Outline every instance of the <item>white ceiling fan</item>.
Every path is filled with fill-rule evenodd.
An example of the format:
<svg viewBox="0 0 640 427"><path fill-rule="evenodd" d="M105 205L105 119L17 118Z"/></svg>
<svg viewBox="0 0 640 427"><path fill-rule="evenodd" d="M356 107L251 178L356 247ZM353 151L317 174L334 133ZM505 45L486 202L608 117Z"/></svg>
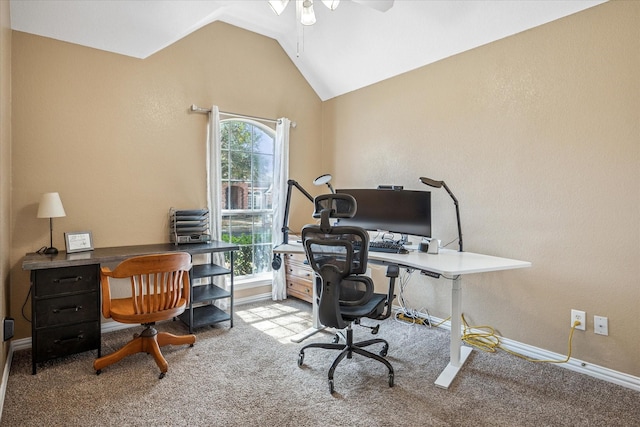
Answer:
<svg viewBox="0 0 640 427"><path fill-rule="evenodd" d="M314 0L294 0L296 7L296 18L298 29L298 39L296 55L300 55L301 40L303 40L303 26L309 26L316 23L315 13L313 8L314 4ZM382 12L385 12L393 6L395 0L350 0L356 3L369 7ZM291 0L267 0L272 9L278 16L281 15ZM340 0L320 0L326 7L333 11L339 6Z"/></svg>
<svg viewBox="0 0 640 427"><path fill-rule="evenodd" d="M294 0L296 4L296 8L300 15L298 19L302 25L313 25L316 21L314 10L313 11L314 0ZM384 12L391 8L393 6L394 0L350 0L356 3ZM268 2L275 13L279 15L284 11L290 0L268 0ZM339 6L340 0L320 0L325 6L331 10L335 10Z"/></svg>

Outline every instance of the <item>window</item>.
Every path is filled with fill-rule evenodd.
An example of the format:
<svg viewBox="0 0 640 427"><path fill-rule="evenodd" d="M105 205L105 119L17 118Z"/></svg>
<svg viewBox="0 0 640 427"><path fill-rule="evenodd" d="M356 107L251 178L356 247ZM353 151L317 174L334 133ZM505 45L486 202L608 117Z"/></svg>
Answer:
<svg viewBox="0 0 640 427"><path fill-rule="evenodd" d="M222 216L222 227L221 240L239 245L240 250L235 253L234 272L236 276L254 276L271 271L272 228L272 198L275 134L274 130L257 122L241 119L221 120Z"/></svg>

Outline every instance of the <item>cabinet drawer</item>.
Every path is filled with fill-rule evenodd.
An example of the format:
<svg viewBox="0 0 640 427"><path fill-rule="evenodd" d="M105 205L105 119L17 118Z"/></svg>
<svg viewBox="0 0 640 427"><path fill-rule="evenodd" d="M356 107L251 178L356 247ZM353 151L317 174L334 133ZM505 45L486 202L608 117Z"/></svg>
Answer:
<svg viewBox="0 0 640 427"><path fill-rule="evenodd" d="M36 303L35 328L54 326L58 326L64 324L76 323L98 320L98 307L97 302L99 298L97 292L86 293L61 297L40 299Z"/></svg>
<svg viewBox="0 0 640 427"><path fill-rule="evenodd" d="M35 341L35 359L38 362L85 351L100 348L100 334L99 323L97 322L89 322L62 327L48 329L36 332L34 339Z"/></svg>
<svg viewBox="0 0 640 427"><path fill-rule="evenodd" d="M312 282L311 282L293 277L287 277L286 283L287 289L287 295L295 297L303 300L308 302L312 302L312 298L313 294L312 289Z"/></svg>
<svg viewBox="0 0 640 427"><path fill-rule="evenodd" d="M88 291L97 290L99 282L98 271L98 265L87 265L85 266L80 266L34 270L34 297L39 297L84 291Z"/></svg>
<svg viewBox="0 0 640 427"><path fill-rule="evenodd" d="M295 276L302 279L310 281L314 280L313 279L313 270L309 266L303 265L297 264L299 263L288 262L285 267L285 271L287 276Z"/></svg>
<svg viewBox="0 0 640 427"><path fill-rule="evenodd" d="M284 258L287 263L290 262L297 262L301 264L305 263L307 260L306 256L304 253L300 254L296 253L286 253L285 255L284 253Z"/></svg>

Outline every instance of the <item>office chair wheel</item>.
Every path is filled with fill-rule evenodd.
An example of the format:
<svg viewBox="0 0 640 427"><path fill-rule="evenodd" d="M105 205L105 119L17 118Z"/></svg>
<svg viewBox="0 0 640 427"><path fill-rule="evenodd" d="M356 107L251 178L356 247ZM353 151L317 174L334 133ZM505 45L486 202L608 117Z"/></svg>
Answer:
<svg viewBox="0 0 640 427"><path fill-rule="evenodd" d="M332 343L339 343L340 339L339 335L337 334L335 334L334 339L333 337Z"/></svg>
<svg viewBox="0 0 640 427"><path fill-rule="evenodd" d="M395 373L391 372L389 374L389 387L393 387L394 385L394 374Z"/></svg>
<svg viewBox="0 0 640 427"><path fill-rule="evenodd" d="M297 361L299 367L302 367L304 359L304 352L302 351L300 351L298 359L298 363Z"/></svg>
<svg viewBox="0 0 640 427"><path fill-rule="evenodd" d="M330 394L333 394L335 392L334 385L334 381L333 379L329 379L328 381Z"/></svg>
<svg viewBox="0 0 640 427"><path fill-rule="evenodd" d="M159 379L163 379L164 378L166 374L165 372L161 372L159 376Z"/></svg>
<svg viewBox="0 0 640 427"><path fill-rule="evenodd" d="M101 374L101 370L96 370L96 375L100 375Z"/></svg>
<svg viewBox="0 0 640 427"><path fill-rule="evenodd" d="M380 356L385 358L388 352L388 344L385 344L382 349L379 353Z"/></svg>

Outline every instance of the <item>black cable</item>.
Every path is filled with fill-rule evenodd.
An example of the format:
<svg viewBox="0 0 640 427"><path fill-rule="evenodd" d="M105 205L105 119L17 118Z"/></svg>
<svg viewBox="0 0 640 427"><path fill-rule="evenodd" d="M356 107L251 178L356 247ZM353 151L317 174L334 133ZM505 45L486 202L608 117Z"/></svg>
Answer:
<svg viewBox="0 0 640 427"><path fill-rule="evenodd" d="M30 286L29 290L21 309L22 315L25 320L30 323L31 323L31 319L28 318L25 314L24 310L30 295L31 295L32 290L33 286Z"/></svg>

